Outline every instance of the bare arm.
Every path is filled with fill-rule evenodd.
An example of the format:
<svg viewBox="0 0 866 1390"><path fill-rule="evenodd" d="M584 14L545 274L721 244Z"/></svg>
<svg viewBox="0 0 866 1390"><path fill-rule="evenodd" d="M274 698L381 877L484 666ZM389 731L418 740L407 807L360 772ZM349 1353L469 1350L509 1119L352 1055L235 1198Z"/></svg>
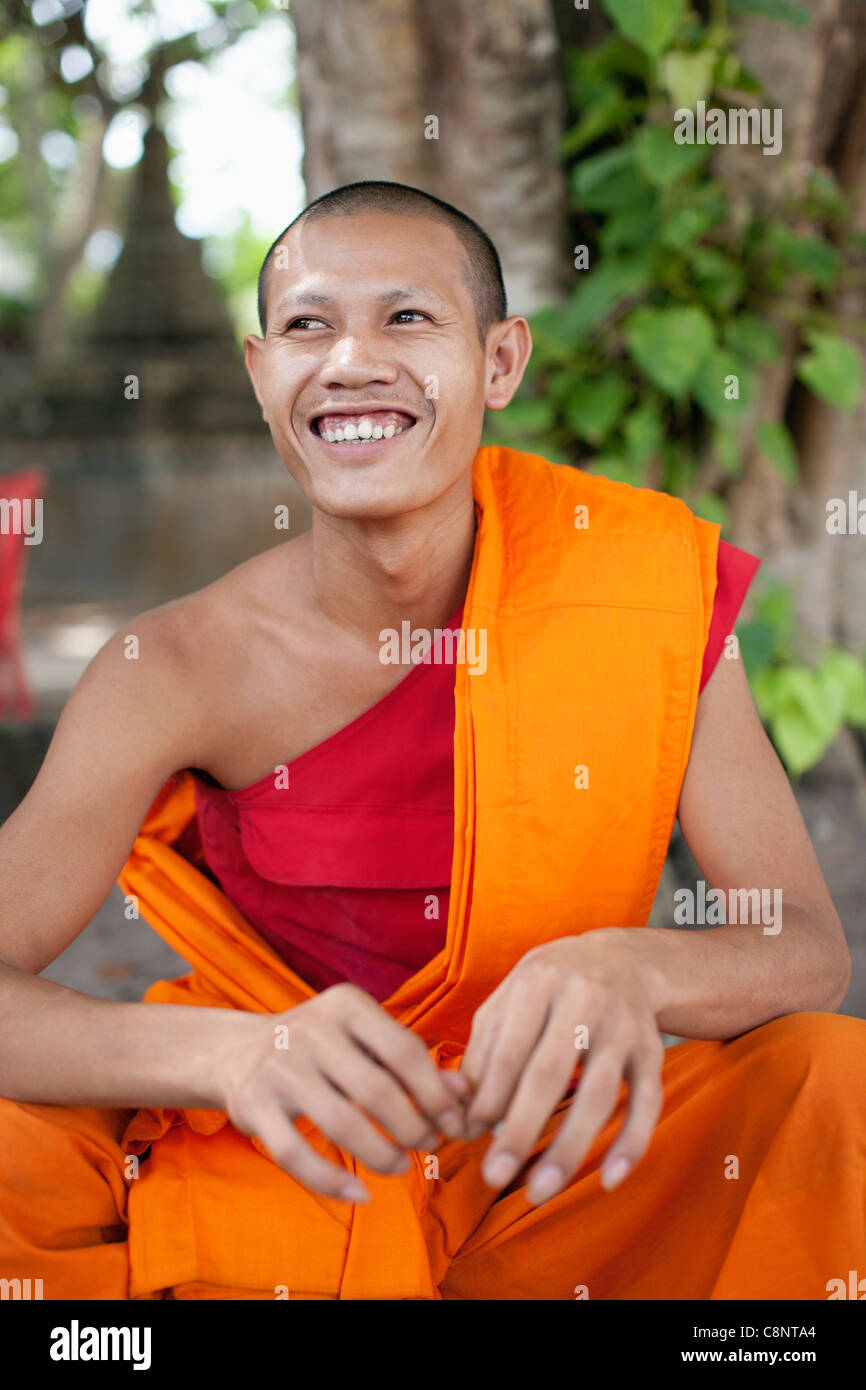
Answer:
<svg viewBox="0 0 866 1390"><path fill-rule="evenodd" d="M730 1039L790 1012L836 1010L848 986L850 959L844 935L786 776L760 724L740 661L722 659L701 696L679 810L682 829L711 889L779 889L782 913L766 933L761 920L699 930L610 926L549 942L529 952L477 1010L462 1067L477 1091L468 1109L469 1138L498 1125L481 1172L493 1188L512 1182L563 1094L574 1068L576 1024L589 1040L586 1065L574 1098L555 1138L531 1174L527 1197L535 1204L553 1197L578 1169L616 1104L622 1078L629 1079L629 1106L624 1123L602 1164L602 1186L615 1187L644 1155L663 1104L661 1076L664 1053L658 1029L688 1038Z"/></svg>
<svg viewBox="0 0 866 1390"><path fill-rule="evenodd" d="M788 778L760 723L741 660L722 658L700 697L690 757L679 804L679 823L710 890L748 889L765 889L770 907L778 890L782 915L768 927L754 920L692 931L664 928L617 932L618 944L633 956L649 981L659 1027L678 1036L721 1039L738 1035L781 1015L801 1011L835 1011L850 983L850 958L842 925L834 907Z"/></svg>
<svg viewBox="0 0 866 1390"><path fill-rule="evenodd" d="M127 856L147 808L166 778L194 757L196 710L176 621L164 609L140 616L97 654L69 698L33 787L0 831L0 1094L19 1100L50 1103L140 1105L145 1104L212 1105L215 1056L255 1020L223 1011L161 1005L123 1004L95 999L38 977L38 973L67 947L105 901ZM127 659L123 640L128 630L139 638L139 659Z"/></svg>
<svg viewBox="0 0 866 1390"><path fill-rule="evenodd" d="M133 624L140 641L140 660L127 662L120 633L97 655L68 702L34 786L0 831L0 1093L18 1101L79 1105L203 1107L227 1111L238 1130L263 1137L275 1161L312 1188L348 1201L365 1200L366 1190L339 1165L325 1160L299 1134L291 1120L306 1114L323 1133L380 1173L402 1172L410 1165L401 1147L432 1147L441 1129L455 1137L463 1133L461 1102L467 1088L461 1078L437 1070L421 1039L395 1022L364 990L337 985L282 1015L258 1015L229 1009L101 1001L39 978L36 974L61 953L102 905L125 861L149 804L173 770L200 764L198 730L207 726L208 712L197 704L202 672L160 610ZM275 1048L275 1020L291 1026L292 1048L282 1052ZM362 1111L386 1130L394 1142L374 1127Z"/></svg>

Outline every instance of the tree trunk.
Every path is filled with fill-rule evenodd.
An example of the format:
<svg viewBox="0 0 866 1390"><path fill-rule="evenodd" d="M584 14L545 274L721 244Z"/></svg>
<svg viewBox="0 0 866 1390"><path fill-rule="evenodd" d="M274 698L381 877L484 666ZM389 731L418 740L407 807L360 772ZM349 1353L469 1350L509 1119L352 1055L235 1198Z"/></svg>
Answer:
<svg viewBox="0 0 866 1390"><path fill-rule="evenodd" d="M783 346L783 361L764 372L758 401L744 430L744 474L730 494L733 540L764 555L768 568L798 589L798 618L816 640L816 651L835 640L860 650L866 643L866 554L855 538L827 536L826 502L866 483L862 446L866 406L846 415L806 392L793 377L793 365L800 348L796 318L810 303L810 292L792 278L784 315L775 320ZM744 62L766 85L759 102L783 109L783 151L777 158L762 157L758 147L730 146L720 149L715 166L727 184L736 215L791 192L801 192L811 168L829 168L852 201L851 227L862 231L866 222L866 7L858 0L804 0L813 16L810 28L797 28L757 18L742 23L740 49ZM797 442L800 465L799 484L792 490L753 444L754 427L762 420L786 420ZM866 292L862 284L841 290L826 308L844 322L866 318ZM849 335L863 350L862 332ZM794 229L805 233L813 229L803 222Z"/></svg>
<svg viewBox="0 0 866 1390"><path fill-rule="evenodd" d="M408 183L449 201L478 221L496 244L502 259L511 312L529 313L562 297L570 282L565 188L557 153L565 110L556 37L549 0L498 0L495 6L467 0L343 0L294 0L292 12L298 43L298 80L305 139L304 176L310 199L344 183L373 178Z"/></svg>

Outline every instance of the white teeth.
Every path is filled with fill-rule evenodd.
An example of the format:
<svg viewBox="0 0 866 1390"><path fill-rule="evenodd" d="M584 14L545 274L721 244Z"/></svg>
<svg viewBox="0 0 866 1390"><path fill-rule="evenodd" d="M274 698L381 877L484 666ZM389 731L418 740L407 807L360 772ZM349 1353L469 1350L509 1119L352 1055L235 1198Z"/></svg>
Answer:
<svg viewBox="0 0 866 1390"><path fill-rule="evenodd" d="M350 421L343 427L330 428L323 425L319 429L320 436L328 443L343 442L363 443L371 440L390 439L403 433L408 426L389 424L384 427L378 424L374 424L364 416L357 426Z"/></svg>

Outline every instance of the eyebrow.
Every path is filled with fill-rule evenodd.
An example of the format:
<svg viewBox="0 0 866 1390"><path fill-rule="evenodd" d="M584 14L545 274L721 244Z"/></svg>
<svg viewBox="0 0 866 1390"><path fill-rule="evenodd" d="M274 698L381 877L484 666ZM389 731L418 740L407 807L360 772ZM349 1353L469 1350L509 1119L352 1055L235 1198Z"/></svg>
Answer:
<svg viewBox="0 0 866 1390"><path fill-rule="evenodd" d="M436 304L443 309L448 309L447 304L432 290L419 286L410 285L389 289L376 296L375 303L383 305L388 305L407 298L423 298ZM290 295L279 301L274 310L275 316L280 316L293 307L298 308L305 305L321 307L332 306L336 301L329 295L312 292L304 292Z"/></svg>

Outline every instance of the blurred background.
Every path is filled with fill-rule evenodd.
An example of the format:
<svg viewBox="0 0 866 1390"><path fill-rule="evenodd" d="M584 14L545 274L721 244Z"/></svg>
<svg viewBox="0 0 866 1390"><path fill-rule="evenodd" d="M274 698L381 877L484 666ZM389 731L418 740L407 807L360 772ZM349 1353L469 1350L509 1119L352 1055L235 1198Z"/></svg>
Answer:
<svg viewBox="0 0 866 1390"><path fill-rule="evenodd" d="M862 0L443 0L228 0L2 0L0 33L0 821L10 814L33 780L67 694L101 644L135 613L198 587L287 535L274 529L274 508L286 507L293 532L309 524L308 507L276 457L242 367L242 335L256 329L255 281L264 250L309 199L364 177L405 181L449 200L478 220L498 244L512 309L530 317L536 348L519 400L489 420L485 437L634 484L671 491L763 562L736 629L755 700L793 785L852 949L855 979L841 1011L866 1017L866 12ZM143 922L126 922L116 889L96 919L46 974L94 994L137 999L149 980L184 968ZM676 111L700 106L781 112L782 145L676 143ZM675 889L701 877L676 829L651 922L671 926ZM14 517L33 520L28 545ZM45 499L37 537L35 499Z"/></svg>

